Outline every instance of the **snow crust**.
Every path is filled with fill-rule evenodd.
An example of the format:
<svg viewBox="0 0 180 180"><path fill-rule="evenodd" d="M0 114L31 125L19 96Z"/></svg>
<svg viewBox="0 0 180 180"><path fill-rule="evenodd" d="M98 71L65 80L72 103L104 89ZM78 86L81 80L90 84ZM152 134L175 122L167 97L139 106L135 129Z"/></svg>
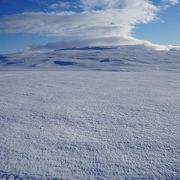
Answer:
<svg viewBox="0 0 180 180"><path fill-rule="evenodd" d="M171 64L161 71L156 69L156 71L151 67L151 72L146 71L136 72L129 69L130 72L82 71L0 71L0 179L12 178L41 179L135 179L166 179L164 178L175 179L180 178L180 77L178 66L172 65L177 71L172 71Z"/></svg>
<svg viewBox="0 0 180 180"><path fill-rule="evenodd" d="M89 70L112 71L149 71L156 70L175 71L179 71L180 67L180 51L171 49L170 51L158 51L148 47L141 45L127 45L129 46L107 47L90 47L74 48L58 49L49 51L45 50L40 51L32 50L17 53L13 54L3 55L0 56L0 71L11 70L49 70L59 70L63 71L72 70Z"/></svg>

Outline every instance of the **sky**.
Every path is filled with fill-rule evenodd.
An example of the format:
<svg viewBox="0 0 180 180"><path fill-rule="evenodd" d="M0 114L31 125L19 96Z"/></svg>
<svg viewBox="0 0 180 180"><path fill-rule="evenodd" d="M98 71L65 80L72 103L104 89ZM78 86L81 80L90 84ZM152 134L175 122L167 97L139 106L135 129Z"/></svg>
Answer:
<svg viewBox="0 0 180 180"><path fill-rule="evenodd" d="M11 53L25 49L51 49L81 46L92 46L105 45L109 46L114 45L122 45L143 44L154 47L158 49L167 49L174 46L180 46L180 0L0 0L0 54Z"/></svg>

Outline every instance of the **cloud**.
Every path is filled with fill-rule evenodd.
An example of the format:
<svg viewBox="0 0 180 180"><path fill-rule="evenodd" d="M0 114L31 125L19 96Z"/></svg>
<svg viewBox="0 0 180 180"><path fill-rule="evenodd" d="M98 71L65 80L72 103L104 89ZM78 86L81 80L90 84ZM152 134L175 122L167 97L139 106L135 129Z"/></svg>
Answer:
<svg viewBox="0 0 180 180"><path fill-rule="evenodd" d="M171 5L175 5L179 3L180 3L180 1L178 0L163 0L163 2L168 4Z"/></svg>
<svg viewBox="0 0 180 180"><path fill-rule="evenodd" d="M132 45L137 44L137 39L129 37L112 36L110 37L101 37L81 39L74 39L70 41L67 39L63 39L59 41L55 42L48 43L45 45L41 46L33 46L29 48L31 49L48 49L65 48L83 47L86 46L109 46L116 45L114 46L121 45L129 44Z"/></svg>
<svg viewBox="0 0 180 180"><path fill-rule="evenodd" d="M52 10L61 9L69 9L71 6L72 5L68 2L56 2L58 3L54 3L50 5L49 4L49 8Z"/></svg>
<svg viewBox="0 0 180 180"><path fill-rule="evenodd" d="M80 0L81 4L81 7L85 10L91 10L96 9L94 10L108 9L112 9L122 7L123 3L123 1L115 0L90 0L92 1L86 0Z"/></svg>
<svg viewBox="0 0 180 180"><path fill-rule="evenodd" d="M59 41L55 42L51 42L44 45L38 45L32 46L27 49L28 52L37 51L41 52L45 51L51 51L56 49L71 48L92 47L95 46L102 46L100 47L106 46L110 46L108 47L115 46L134 45L139 45L140 47L144 47L155 50L160 51L168 51L172 49L180 50L180 46L164 45L154 44L148 41L144 40L137 39L132 37L113 36L111 37L105 37L81 39L74 39L70 41L67 39L62 39Z"/></svg>
<svg viewBox="0 0 180 180"><path fill-rule="evenodd" d="M148 23L156 19L157 12L162 8L154 5L151 1L147 0L84 0L80 0L79 7L82 11L75 12L70 11L58 12L26 12L6 17L1 19L0 30L1 33L32 33L39 34L54 35L59 37L64 40L60 42L52 44L50 43L46 45L47 47L54 46L80 45L94 45L98 45L129 44L142 43L152 45L146 41L143 41L133 38L133 31L137 24ZM66 9L70 8L72 4L66 1L67 2L58 1L60 2L52 4L48 7L53 10L58 9L56 8ZM178 0L162 0L164 3L174 5L178 3ZM66 43L70 41L71 39L71 43Z"/></svg>
<svg viewBox="0 0 180 180"><path fill-rule="evenodd" d="M135 25L139 23L147 23L151 21L155 18L157 10L159 9L147 0L120 0L95 0L89 1L85 0L81 0L80 6L84 8L82 12L65 12L59 13L51 12L47 13L43 12L38 12L24 13L11 16L5 18L1 20L1 24L0 29L1 32L14 33L20 32L31 33L41 33L49 35L66 36L93 36L100 37L98 36L130 35L132 32ZM50 5L55 8L57 6L54 4ZM98 8L97 6L102 6Z"/></svg>
<svg viewBox="0 0 180 180"><path fill-rule="evenodd" d="M170 8L172 6L176 5L180 3L180 0L162 0L161 8L164 9Z"/></svg>

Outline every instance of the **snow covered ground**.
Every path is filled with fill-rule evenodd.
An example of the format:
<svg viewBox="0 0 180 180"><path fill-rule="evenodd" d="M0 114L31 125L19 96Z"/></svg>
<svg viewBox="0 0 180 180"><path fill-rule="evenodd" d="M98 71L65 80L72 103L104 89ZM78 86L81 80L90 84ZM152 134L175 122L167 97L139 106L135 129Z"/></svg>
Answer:
<svg viewBox="0 0 180 180"><path fill-rule="evenodd" d="M165 51L158 51L147 47L142 45L128 45L130 46L107 47L90 47L62 49L47 51L49 50L39 51L35 51L31 50L27 51L23 51L18 53L3 55L0 56L0 71L11 70L59 70L63 71L70 70L90 70L113 71L145 71L158 70L179 71L180 67L180 51L175 50Z"/></svg>
<svg viewBox="0 0 180 180"><path fill-rule="evenodd" d="M157 51L144 46L121 46L117 47L88 47L38 51L32 50L0 56L0 179L23 179L33 180L40 179L97 179L161 179L165 178L174 179L180 178L180 55L180 51L175 50L165 51Z"/></svg>
<svg viewBox="0 0 180 180"><path fill-rule="evenodd" d="M180 75L178 66L173 65L173 68L178 67L173 72L170 64L163 67L163 71L151 68L151 71L144 71L140 67L137 72L129 70L131 72L84 71L0 71L0 78L0 179L12 178L46 179L50 178L65 179L140 179L144 178L149 179L165 178L174 179L180 178Z"/></svg>

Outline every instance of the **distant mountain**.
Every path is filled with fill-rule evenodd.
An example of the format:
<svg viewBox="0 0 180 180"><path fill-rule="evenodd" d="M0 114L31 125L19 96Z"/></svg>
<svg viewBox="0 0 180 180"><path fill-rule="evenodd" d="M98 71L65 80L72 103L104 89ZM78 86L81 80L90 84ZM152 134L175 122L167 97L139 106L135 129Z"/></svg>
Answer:
<svg viewBox="0 0 180 180"><path fill-rule="evenodd" d="M143 45L122 45L124 46L108 47L89 47L57 49L49 51L45 50L40 51L34 50L29 50L12 54L2 55L0 57L0 70L63 70L93 70L116 71L136 71L155 70L159 69L168 70L174 70L178 71L180 66L180 51L173 49L169 51L158 51L147 47Z"/></svg>

